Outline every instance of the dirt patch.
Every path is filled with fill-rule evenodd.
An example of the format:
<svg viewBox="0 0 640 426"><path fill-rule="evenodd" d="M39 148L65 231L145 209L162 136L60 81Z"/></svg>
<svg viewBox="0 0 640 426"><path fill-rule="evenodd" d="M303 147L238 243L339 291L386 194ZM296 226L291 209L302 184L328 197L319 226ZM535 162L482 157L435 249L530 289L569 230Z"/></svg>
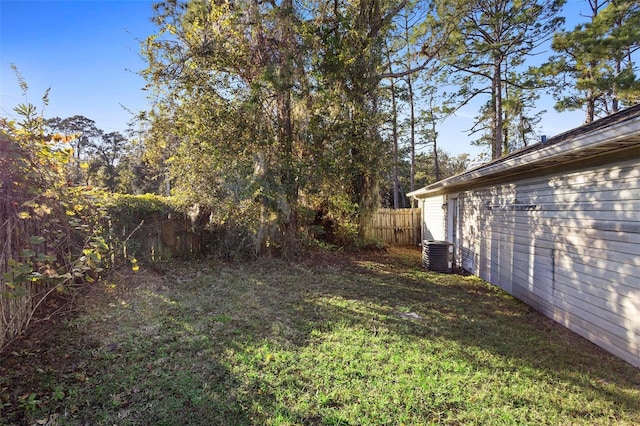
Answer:
<svg viewBox="0 0 640 426"><path fill-rule="evenodd" d="M322 267L329 266L352 267L360 261L369 261L381 263L391 266L395 264L402 267L420 267L420 248L416 246L389 246L380 250L366 250L350 252L332 251L320 251L309 254L299 262L310 267Z"/></svg>

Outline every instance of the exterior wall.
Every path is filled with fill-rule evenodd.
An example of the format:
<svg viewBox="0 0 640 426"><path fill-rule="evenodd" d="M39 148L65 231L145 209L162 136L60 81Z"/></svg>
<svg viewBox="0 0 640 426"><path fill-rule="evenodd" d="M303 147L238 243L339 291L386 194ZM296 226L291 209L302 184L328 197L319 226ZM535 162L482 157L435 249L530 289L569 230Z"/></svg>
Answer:
<svg viewBox="0 0 640 426"><path fill-rule="evenodd" d="M473 189L459 194L459 260L463 268L500 287L565 326L636 366L640 364L640 159L598 167Z"/></svg>
<svg viewBox="0 0 640 426"><path fill-rule="evenodd" d="M421 199L422 223L422 240L446 240L446 208L442 208L446 202L446 198L442 195Z"/></svg>

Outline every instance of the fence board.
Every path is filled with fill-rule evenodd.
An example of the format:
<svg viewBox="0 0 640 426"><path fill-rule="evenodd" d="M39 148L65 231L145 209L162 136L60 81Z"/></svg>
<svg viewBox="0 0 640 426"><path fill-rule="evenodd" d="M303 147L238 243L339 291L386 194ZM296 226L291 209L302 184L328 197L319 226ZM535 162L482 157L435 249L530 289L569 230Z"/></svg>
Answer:
<svg viewBox="0 0 640 426"><path fill-rule="evenodd" d="M125 249L125 255L132 255L151 260L160 260L180 256L200 254L213 236L210 231L194 229L193 225L187 217L175 217L171 218L155 215L147 218L131 235L128 245ZM124 229L111 231L126 237L132 230Z"/></svg>
<svg viewBox="0 0 640 426"><path fill-rule="evenodd" d="M364 226L365 236L375 239L387 244L400 245L414 245L420 242L421 229L420 226L420 209L378 209Z"/></svg>

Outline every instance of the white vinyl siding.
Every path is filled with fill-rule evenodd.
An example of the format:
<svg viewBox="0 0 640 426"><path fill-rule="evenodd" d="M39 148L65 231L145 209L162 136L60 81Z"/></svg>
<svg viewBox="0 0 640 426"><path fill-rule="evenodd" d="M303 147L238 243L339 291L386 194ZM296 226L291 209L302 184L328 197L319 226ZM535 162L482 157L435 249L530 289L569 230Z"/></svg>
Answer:
<svg viewBox="0 0 640 426"><path fill-rule="evenodd" d="M442 195L433 197L422 199L422 240L445 240L446 236L445 230L446 216L446 209L444 208L447 199Z"/></svg>
<svg viewBox="0 0 640 426"><path fill-rule="evenodd" d="M460 262L465 269L502 288L557 321L636 366L640 365L640 159L619 163L484 187L459 193L460 235Z"/></svg>

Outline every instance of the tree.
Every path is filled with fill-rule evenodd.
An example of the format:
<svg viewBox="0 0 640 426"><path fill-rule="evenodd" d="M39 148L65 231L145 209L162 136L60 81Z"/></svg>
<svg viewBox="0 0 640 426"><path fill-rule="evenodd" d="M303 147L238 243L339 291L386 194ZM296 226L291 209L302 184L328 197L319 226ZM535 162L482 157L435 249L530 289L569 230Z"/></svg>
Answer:
<svg viewBox="0 0 640 426"><path fill-rule="evenodd" d="M426 153L422 152L417 155L418 173L416 173L416 185L419 187L427 186L438 181L436 177L436 164L438 165L440 178L444 179L466 171L470 160L468 154L461 154L453 156L439 148L435 154L433 151ZM436 158L438 159L436 163Z"/></svg>
<svg viewBox="0 0 640 426"><path fill-rule="evenodd" d="M172 117L177 128L164 138L175 140L170 144L177 145L176 157L169 160L175 165L181 165L183 170L173 169L179 185L190 186L191 192L201 186L200 177L212 177L212 191L203 192L217 197L228 190L226 179L239 171L246 183L254 187L249 192L260 206L259 225L256 229L256 252L264 251L273 244L277 234L283 235L286 240L295 240L296 219L294 214L298 195L298 184L296 180L295 147L298 142L293 123L295 87L299 81L294 65L298 60L299 47L294 25L297 20L291 0L279 4L250 1L234 3L195 1L187 3L173 1L157 4L155 21L161 28L161 34L147 39L145 49L149 64L146 75L150 83L167 90L167 95L160 99L153 115L155 126L159 126L167 116ZM197 175L203 166L212 168L208 173ZM197 164L207 158L209 163ZM161 35L168 35L168 39L160 39Z"/></svg>
<svg viewBox="0 0 640 426"><path fill-rule="evenodd" d="M416 129L417 125L416 110L415 82L418 77L421 70L413 72L408 72L414 69L417 56L416 47L414 41L424 29L423 25L418 27L418 23L424 19L424 12L419 8L415 7L410 10L406 9L400 16L401 20L399 24L401 30L399 35L403 45L404 56L401 60L404 70L408 73L403 77L407 91L407 102L409 106L409 113L407 126L409 130L410 163L411 167L410 174L410 191L415 190L415 185L414 178L416 170L415 158L416 152Z"/></svg>
<svg viewBox="0 0 640 426"><path fill-rule="evenodd" d="M333 152L341 153L350 160L346 163L338 158L335 165L339 167L339 173L349 179L347 190L351 203L358 206L360 221L379 205L379 182L386 165L387 146L380 132L383 122L381 80L390 76L379 71L388 69L385 59L385 48L387 37L392 21L406 5L406 0L395 3L376 0L364 0L352 2L321 2L316 12L318 17L322 17L319 34L314 46L313 75L319 77L318 93L323 102L328 101L338 107L330 117L330 121L336 124L328 129L333 139L329 144L334 146Z"/></svg>
<svg viewBox="0 0 640 426"><path fill-rule="evenodd" d="M585 109L585 122L591 122L598 116L610 114L618 111L621 104L632 104L640 100L640 80L636 77L637 66L633 60L633 55L640 47L640 5L634 0L587 0L590 11L589 22L578 25L574 30L569 32L563 31L555 34L552 47L559 54L554 56L540 69L541 73L556 83L554 93L557 101L556 109L560 111L567 110Z"/></svg>
<svg viewBox="0 0 640 426"><path fill-rule="evenodd" d="M77 115L63 119L55 117L46 121L47 127L68 137L73 137L71 144L74 150L74 157L78 160L84 159L87 153L87 149L95 139L101 137L101 132L96 126L95 121L81 115Z"/></svg>
<svg viewBox="0 0 640 426"><path fill-rule="evenodd" d="M416 155L416 167L415 184L417 188L422 188L438 181L466 171L470 163L470 159L468 154L461 154L454 156L438 148L436 152L431 149L425 152L418 152ZM407 150L405 150L404 160L400 162L398 166L399 172L399 187L408 189L410 181L410 164ZM391 206L391 187L385 187L383 191L383 206ZM407 197L403 194L403 199L408 203ZM436 163L438 166L438 172L436 172ZM438 173L441 179L436 178Z"/></svg>
<svg viewBox="0 0 640 426"><path fill-rule="evenodd" d="M537 91L519 86L511 88L505 83L505 91L503 101L502 147L501 152L505 155L520 148L525 147L537 139L537 126L541 119L541 115L546 111L539 111L531 113L536 101L539 97ZM475 124L470 130L471 135L476 134L480 135L471 143L480 146L492 146L492 119L494 112L493 104L489 99L480 109L475 119Z"/></svg>
<svg viewBox="0 0 640 426"><path fill-rule="evenodd" d="M166 167L167 151L159 152L154 144L147 143L147 139L150 135L149 130L146 126L146 113L140 113L130 122L126 134L128 138L128 143L119 159L116 167L118 179L117 193L142 194L152 193L159 194L163 192L166 175L165 171Z"/></svg>
<svg viewBox="0 0 640 426"><path fill-rule="evenodd" d="M404 205L400 200L400 189L398 177L400 159L399 154L399 89L395 78L391 77L389 80L389 89L391 100L391 108L389 116L391 123L391 133L390 138L391 140L392 174L391 178L393 190L393 203L392 205L394 209L402 208ZM387 59L390 73L393 72L391 57L388 46L387 48Z"/></svg>
<svg viewBox="0 0 640 426"><path fill-rule="evenodd" d="M45 125L48 130L54 133L59 133L70 139L70 144L73 149L73 159L71 165L69 180L73 182L86 182L87 178L86 173L82 166L83 162L88 161L89 151L93 143L102 136L102 131L97 128L94 121L82 115L76 115L62 119L57 117L46 120Z"/></svg>
<svg viewBox="0 0 640 426"><path fill-rule="evenodd" d="M116 191L118 184L118 172L117 167L120 159L124 156L128 140L119 132L111 132L103 135L99 141L91 143L90 148L92 154L89 161L87 173L89 181L98 186L103 186L112 192Z"/></svg>
<svg viewBox="0 0 640 426"><path fill-rule="evenodd" d="M520 87L507 88L505 84L505 97L503 105L504 109L503 138L503 152L506 154L519 148L526 147L538 139L537 128L543 114L544 110L532 113L533 106L539 97L538 91L534 90L530 90Z"/></svg>
<svg viewBox="0 0 640 426"><path fill-rule="evenodd" d="M174 190L189 202L206 203L232 215L241 205L252 224L253 244L256 253L294 252L299 230L298 216L302 210L301 199L306 203L325 197L346 198L365 212L375 207L378 182L386 152L380 133L379 87L386 28L405 3L388 4L379 0L345 1L322 1L300 4L287 0L272 2L248 0L238 2L180 1L170 0L156 5L155 21L161 32L146 39L143 48L149 65L144 74L154 92L155 107L150 113L152 138L149 143L170 147L172 155L168 158Z"/></svg>
<svg viewBox="0 0 640 426"><path fill-rule="evenodd" d="M392 118L397 121L402 103L406 104L408 111L400 126L395 126L392 133L394 142L402 135L410 156L409 190L415 189L414 177L417 172L415 158L419 145L430 144L437 150L435 138L437 134L435 125L445 117L440 115L446 108L438 111L434 110L434 97L440 86L440 74L442 67L436 60L440 50L444 48L457 23L452 20L435 23L430 13L431 3L427 1L411 1L394 21L394 29L390 35L389 52L389 72L384 76L389 79L392 92ZM427 115L438 118L429 123L430 131L424 131L424 120ZM419 111L426 93L429 111ZM397 157L398 147L394 145L394 157ZM395 185L396 196L400 185Z"/></svg>
<svg viewBox="0 0 640 426"><path fill-rule="evenodd" d="M404 206L399 197L398 170L400 136L402 132L402 127L408 128L408 145L410 156L410 190L414 189L416 141L416 111L415 82L424 67L417 67L416 63L418 46L414 39L419 36L424 27L420 25L424 18L425 13L420 2L413 1L400 13L394 22L393 29L386 47L389 76L389 87L391 98L391 109L390 114L392 125L391 129L393 166L394 208ZM399 120L402 101L408 104L408 115L402 124ZM398 75L393 71L399 71Z"/></svg>
<svg viewBox="0 0 640 426"><path fill-rule="evenodd" d="M503 154L504 132L504 94L505 86L529 88L528 79L512 78L516 74L504 75L507 66L512 72L523 63L525 57L534 54L539 45L548 39L564 20L557 15L564 0L484 0L460 1L441 0L436 3L437 25L441 22L455 21L459 22L458 30L450 37L448 48L440 51L439 59L456 74L454 81L460 88L457 95L462 105L479 95L489 95L489 100L480 118L489 117L489 124L492 158L498 158Z"/></svg>

